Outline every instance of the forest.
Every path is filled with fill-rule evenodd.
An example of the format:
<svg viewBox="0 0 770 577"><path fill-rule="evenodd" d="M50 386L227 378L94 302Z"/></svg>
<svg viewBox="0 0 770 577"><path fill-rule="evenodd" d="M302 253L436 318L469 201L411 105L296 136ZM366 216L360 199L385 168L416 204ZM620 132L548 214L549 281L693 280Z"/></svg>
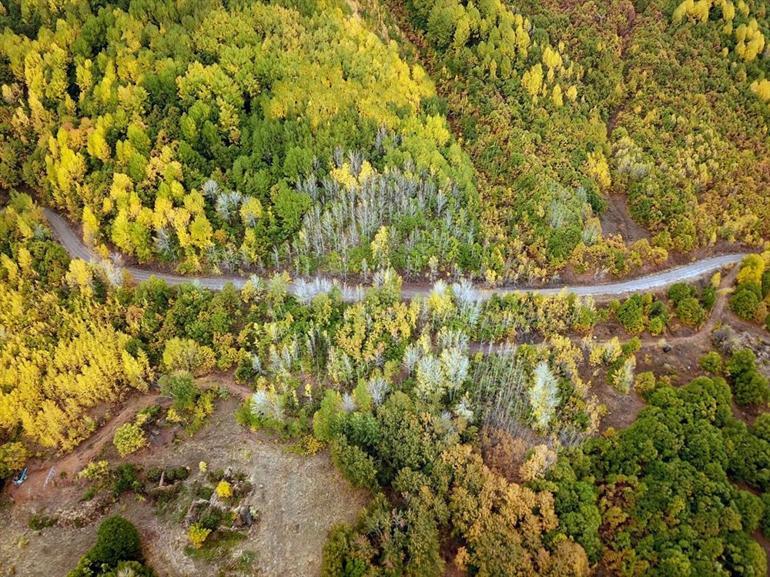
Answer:
<svg viewBox="0 0 770 577"><path fill-rule="evenodd" d="M362 16L345 3L307 1L299 5L237 1L176 5L160 0L108 3L10 3L3 16L0 185L34 190L81 225L83 238L106 254L113 248L141 262L166 263L183 271L283 270L367 276L386 262L407 277L464 274L490 283L542 281L559 272L624 275L677 254L725 244L759 246L768 233L767 174L768 60L766 56L767 8L763 2L731 0L579 2L408 2L401 6L364 4Z"/></svg>
<svg viewBox="0 0 770 577"><path fill-rule="evenodd" d="M160 389L175 400L166 417L193 424L207 418L212 397L196 392L191 375L230 370L254 391L237 412L238 422L294 440L303 452L328 446L332 461L349 481L372 492L372 499L357 523L334 528L324 550L323 575L441 575L449 563L473 575L589 575L597 563L619 575L654 574L701 575L708 566L730 575L765 575L766 553L750 536L770 527L770 443L763 414L750 426L733 416L732 401L759 415L770 399L770 386L751 351L728 343L701 359L703 375L681 389L636 368L640 340L629 335L651 331L655 319L666 318L665 331L694 322L680 310L689 298L703 315L710 305L709 289L676 284L664 298L631 298L604 306L570 296L479 303L469 285L437 283L428 298L401 301L399 276L387 271L361 301L345 304L339 289L309 291L301 298L289 295L285 275L253 279L243 288L214 293L189 285L172 288L155 279L136 285L105 264L71 260L53 240L32 199L18 194L1 213L4 232L2 286L5 302L17 303L2 316L7 336L2 342L2 473L8 477L29 458L49 448L65 453L94 430L88 408L145 390L155 374L161 374ZM649 404L629 429L596 435L606 409L594 389L602 379L624 395L634 388ZM147 446L148 412L116 431L114 444L122 456ZM581 337L604 323L616 323L629 337L593 343ZM533 342L510 349L500 345L537 330ZM32 301L49 303L37 319L28 314ZM85 476L97 478L102 465L95 461Z"/></svg>
<svg viewBox="0 0 770 577"><path fill-rule="evenodd" d="M281 575L263 538L319 540L307 575L326 577L767 576L770 535L770 60L768 5L760 0L358 0L53 0L10 0L0 10L0 510L9 515L8 537L0 537L0 574L47 574L53 539L73 541L62 571L72 577ZM338 476L322 488L347 507L346 516L292 518L252 469L281 478L285 498L305 504L297 484L312 472ZM636 291L582 296L569 287L598 287L615 278L644 278L719 255L734 257L727 265ZM49 216L56 213L85 245L86 258L58 233ZM275 462L290 462L288 482Z"/></svg>

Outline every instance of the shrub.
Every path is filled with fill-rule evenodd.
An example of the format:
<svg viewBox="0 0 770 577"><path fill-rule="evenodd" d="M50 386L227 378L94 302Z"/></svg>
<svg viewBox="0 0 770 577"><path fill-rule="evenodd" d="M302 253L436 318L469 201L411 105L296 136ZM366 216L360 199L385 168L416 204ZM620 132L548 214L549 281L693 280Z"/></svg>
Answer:
<svg viewBox="0 0 770 577"><path fill-rule="evenodd" d="M88 555L94 562L111 566L116 566L120 561L141 560L141 549L139 533L133 525L123 517L115 515L102 522L97 533L97 542L91 550Z"/></svg>
<svg viewBox="0 0 770 577"><path fill-rule="evenodd" d="M170 482L184 481L188 478L190 473L188 468L184 466L177 467L166 469L166 478Z"/></svg>
<svg viewBox="0 0 770 577"><path fill-rule="evenodd" d="M733 388L736 401L739 405L757 407L766 405L770 399L770 392L767 379L757 371L753 370L736 379Z"/></svg>
<svg viewBox="0 0 770 577"><path fill-rule="evenodd" d="M616 315L620 323L627 332L631 334L639 334L644 330L645 326L644 306L640 295L633 295L626 300L618 309Z"/></svg>
<svg viewBox="0 0 770 577"><path fill-rule="evenodd" d="M712 309L716 301L716 289L712 286L708 286L704 288L700 298L700 301L703 307L708 311Z"/></svg>
<svg viewBox="0 0 770 577"><path fill-rule="evenodd" d="M676 310L677 316L682 323L691 327L696 327L702 324L705 319L706 314L699 301L693 297L687 297L679 301Z"/></svg>
<svg viewBox="0 0 770 577"><path fill-rule="evenodd" d="M736 315L745 320L754 320L756 314L761 300L756 291L750 286L742 285L730 299L730 307Z"/></svg>
<svg viewBox="0 0 770 577"><path fill-rule="evenodd" d="M651 334L656 336L662 334L665 330L666 324L662 317L654 317L650 319L648 329Z"/></svg>
<svg viewBox="0 0 770 577"><path fill-rule="evenodd" d="M34 514L29 520L28 525L30 529L37 531L54 526L58 521L57 517L47 515L43 514Z"/></svg>
<svg viewBox="0 0 770 577"><path fill-rule="evenodd" d="M23 467L27 459L28 455L27 451L23 444L18 442L11 442L0 445L0 480L10 477L17 471Z"/></svg>
<svg viewBox="0 0 770 577"><path fill-rule="evenodd" d="M160 390L163 395L169 397L173 400L173 408L177 411L191 411L195 407L195 403L200 393L199 389L195 384L192 376L189 372L183 371L179 371L162 376L159 380Z"/></svg>
<svg viewBox="0 0 770 577"><path fill-rule="evenodd" d="M211 530L196 523L189 527L187 534L190 545L195 549L201 549L207 538L210 534Z"/></svg>
<svg viewBox="0 0 770 577"><path fill-rule="evenodd" d="M723 370L723 360L720 354L715 351L710 351L701 357L699 361L700 367L705 371L713 375L720 375Z"/></svg>
<svg viewBox="0 0 770 577"><path fill-rule="evenodd" d="M201 513L196 524L201 527L207 529L212 532L216 531L226 517L226 513L215 506L211 506Z"/></svg>
<svg viewBox="0 0 770 577"><path fill-rule="evenodd" d="M676 305L686 298L692 297L694 292L691 286L685 283L676 283L669 288L668 295L669 299Z"/></svg>
<svg viewBox="0 0 770 577"><path fill-rule="evenodd" d="M153 575L152 571L141 563L142 559L140 538L137 530L130 522L121 516L116 515L103 520L97 532L97 540L94 546L83 556L75 569L69 573L68 577L89 577L110 574L111 569L126 568L134 570L132 574L143 577L149 577Z"/></svg>
<svg viewBox="0 0 770 577"><path fill-rule="evenodd" d="M93 482L105 478L109 472L109 462L105 460L91 462L78 473L79 477Z"/></svg>
<svg viewBox="0 0 770 577"><path fill-rule="evenodd" d="M332 443L331 452L332 459L335 465L350 482L356 486L368 488L373 490L378 487L377 477L377 469L371 457L359 447L348 444L343 438Z"/></svg>
<svg viewBox="0 0 770 577"><path fill-rule="evenodd" d="M121 457L124 457L142 448L148 444L147 438L142 428L135 423L125 423L116 429L113 440L113 443Z"/></svg>
<svg viewBox="0 0 770 577"><path fill-rule="evenodd" d="M752 432L755 436L768 442L770 442L770 413L763 413L756 418L752 426Z"/></svg>
<svg viewBox="0 0 770 577"><path fill-rule="evenodd" d="M760 527L765 537L770 537L770 493L767 492L762 495L762 499L764 506L764 513L760 525Z"/></svg>
<svg viewBox="0 0 770 577"><path fill-rule="evenodd" d="M756 530L759 526L764 514L764 504L761 498L745 490L738 490L735 501L736 507L740 514L742 526L745 531L750 533Z"/></svg>
<svg viewBox="0 0 770 577"><path fill-rule="evenodd" d="M141 484L138 477L138 472L136 468L133 464L125 463L117 467L114 472L114 477L112 487L114 495L119 495L127 491L137 491L141 489Z"/></svg>
<svg viewBox="0 0 770 577"><path fill-rule="evenodd" d="M660 319L664 324L668 324L670 316L669 308L666 302L659 300L655 300L650 304L648 312L648 316L652 319Z"/></svg>
<svg viewBox="0 0 770 577"><path fill-rule="evenodd" d="M727 366L727 372L730 377L735 400L741 406L758 406L765 405L770 399L770 387L767 379L756 370L754 353L749 349L744 348L737 351L733 354Z"/></svg>
<svg viewBox="0 0 770 577"><path fill-rule="evenodd" d="M148 482L155 483L159 482L163 473L163 469L160 467L154 466L147 470L145 477Z"/></svg>
<svg viewBox="0 0 770 577"><path fill-rule="evenodd" d="M650 371L646 371L638 374L637 373L634 387L637 392L643 397L645 398L656 389L656 381L654 373Z"/></svg>
<svg viewBox="0 0 770 577"><path fill-rule="evenodd" d="M233 494L232 488L231 484L227 481L223 479L217 485L215 491L219 498L225 500L231 498Z"/></svg>

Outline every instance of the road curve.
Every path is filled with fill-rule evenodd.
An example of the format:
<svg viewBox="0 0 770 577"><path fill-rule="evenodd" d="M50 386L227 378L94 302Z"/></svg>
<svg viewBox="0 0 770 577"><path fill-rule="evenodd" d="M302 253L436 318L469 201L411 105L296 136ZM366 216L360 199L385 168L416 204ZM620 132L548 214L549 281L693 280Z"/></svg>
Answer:
<svg viewBox="0 0 770 577"><path fill-rule="evenodd" d="M724 267L741 261L749 253L735 253L709 257L687 264L627 280L617 282L581 285L563 285L547 287L527 288L523 287L477 288L477 297L481 300L487 300L493 295L504 295L527 292L545 295L554 295L564 291L581 296L603 297L658 290L679 282L699 279ZM171 285L194 283L201 287L213 290L221 290L227 283L231 283L237 288L243 287L249 277L237 276L177 275L134 266L123 267L138 282L154 277L161 279ZM93 251L85 245L66 220L50 209L44 207L43 211L53 230L55 236L72 257L87 260L96 260ZM407 299L429 295L431 287L420 284L405 282L402 287L402 296ZM307 280L300 279L291 282L290 291L295 294L303 292L310 283L316 282L315 279ZM342 292L350 300L354 300L361 291L354 288ZM339 283L335 280L327 279L326 282Z"/></svg>

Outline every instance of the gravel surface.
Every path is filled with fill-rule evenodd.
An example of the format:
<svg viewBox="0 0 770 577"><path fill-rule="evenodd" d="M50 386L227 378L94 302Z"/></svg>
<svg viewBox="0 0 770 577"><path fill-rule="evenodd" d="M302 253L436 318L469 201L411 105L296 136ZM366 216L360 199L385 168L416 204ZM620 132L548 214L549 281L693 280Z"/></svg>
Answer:
<svg viewBox="0 0 770 577"><path fill-rule="evenodd" d="M538 288L508 287L492 289L478 288L478 297L482 300L488 299L494 294L502 295L520 292L529 292L546 295L553 295L563 291L571 292L581 296L610 296L661 289L677 282L697 280L726 266L741 261L747 253L734 253L704 258L694 262L632 279L618 282L580 285L562 285ZM242 287L248 279L242 276L178 275L135 266L129 266L124 268L136 281L143 281L153 276L162 279L171 285L193 282L207 289L220 290L228 283L232 283L236 288ZM90 260L94 258L92 251L85 245L66 220L50 209L43 209L45 215L52 227L55 235L72 257ZM409 299L430 295L432 287L423 283L412 283L404 282L402 289L403 297ZM291 283L290 290L296 294L302 287L304 280L296 280ZM354 291L346 297L352 300ZM334 283L338 282L333 279L326 279Z"/></svg>

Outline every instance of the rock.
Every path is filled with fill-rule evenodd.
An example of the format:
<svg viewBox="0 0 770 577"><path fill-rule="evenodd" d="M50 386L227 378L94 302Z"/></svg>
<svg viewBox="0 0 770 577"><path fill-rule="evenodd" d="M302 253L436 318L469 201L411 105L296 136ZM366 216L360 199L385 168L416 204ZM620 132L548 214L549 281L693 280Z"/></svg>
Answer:
<svg viewBox="0 0 770 577"><path fill-rule="evenodd" d="M238 516L242 524L247 527L251 527L254 521L253 516L251 510L248 506L241 506L239 512Z"/></svg>

